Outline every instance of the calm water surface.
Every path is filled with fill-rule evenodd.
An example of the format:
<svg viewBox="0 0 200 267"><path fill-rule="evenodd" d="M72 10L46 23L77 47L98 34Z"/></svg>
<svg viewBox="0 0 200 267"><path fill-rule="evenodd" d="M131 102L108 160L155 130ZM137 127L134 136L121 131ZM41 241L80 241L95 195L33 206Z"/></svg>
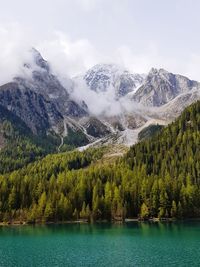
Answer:
<svg viewBox="0 0 200 267"><path fill-rule="evenodd" d="M200 266L200 222L186 222L182 223L130 223L123 225L113 225L105 224L93 225L81 224L45 226L18 226L0 227L0 266L37 266L92 266L96 267L103 266L120 266L124 267L129 266Z"/></svg>

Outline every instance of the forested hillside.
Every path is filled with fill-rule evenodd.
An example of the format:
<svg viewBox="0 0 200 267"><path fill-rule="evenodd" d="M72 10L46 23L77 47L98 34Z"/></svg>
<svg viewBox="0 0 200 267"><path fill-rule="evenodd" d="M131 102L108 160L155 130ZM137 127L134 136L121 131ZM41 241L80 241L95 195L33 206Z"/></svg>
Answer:
<svg viewBox="0 0 200 267"><path fill-rule="evenodd" d="M30 162L40 159L49 153L55 152L58 145L60 141L60 138L54 134L44 135L34 135L31 131L22 120L13 113L6 109L0 105L0 173L4 173L21 168Z"/></svg>
<svg viewBox="0 0 200 267"><path fill-rule="evenodd" d="M196 102L185 110L177 120L147 140L134 145L124 157L115 161L101 160L106 148L96 149L90 149L83 152L72 152L50 155L39 161L30 164L19 170L0 176L0 221L6 221L17 220L31 222L62 221L76 219L86 219L92 221L102 219L113 220L121 220L127 217L139 217L143 218L156 217L165 218L172 217L177 218L200 217L200 211L200 102Z"/></svg>
<svg viewBox="0 0 200 267"><path fill-rule="evenodd" d="M200 216L200 136L200 102L198 101L186 109L176 121L167 127L161 130L161 132L150 139L139 143L131 148L123 160L133 172L140 180L141 191L140 194L140 205L145 208L147 207L149 215L158 216L182 216L186 217L195 216Z"/></svg>

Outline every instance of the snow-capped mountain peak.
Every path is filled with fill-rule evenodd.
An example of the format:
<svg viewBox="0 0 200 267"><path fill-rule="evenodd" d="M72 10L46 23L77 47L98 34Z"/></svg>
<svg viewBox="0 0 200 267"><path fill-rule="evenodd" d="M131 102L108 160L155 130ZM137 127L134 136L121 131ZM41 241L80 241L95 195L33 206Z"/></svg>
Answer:
<svg viewBox="0 0 200 267"><path fill-rule="evenodd" d="M200 83L189 79L181 75L171 73L163 69L152 68L147 76L133 73L115 64L100 64L96 65L87 71L84 75L71 79L66 76L69 82L65 83L60 82L59 77L53 74L49 64L35 48L29 51L28 61L22 62L22 68L27 75L20 74L14 78L14 82L9 83L1 86L0 95L0 104L7 109L22 119L25 123L35 134L46 131L50 129L61 135L63 145L63 137L71 131L77 132L82 135L84 141L98 143L101 139L101 143L120 143L131 144L137 141L139 131L150 124L164 124L177 117L185 107L200 98Z"/></svg>
<svg viewBox="0 0 200 267"><path fill-rule="evenodd" d="M133 91L141 85L144 80L144 75L130 73L129 71L117 65L113 64L98 64L93 67L87 71L83 78L86 82L90 89L97 92L106 92L111 87L115 89L115 91L116 97L120 97L124 96L132 91Z"/></svg>
<svg viewBox="0 0 200 267"><path fill-rule="evenodd" d="M45 71L50 71L50 67L47 61L45 60L44 59L40 53L39 51L34 48L33 47L30 51L30 52L32 55L34 61L36 65L43 69L47 70Z"/></svg>

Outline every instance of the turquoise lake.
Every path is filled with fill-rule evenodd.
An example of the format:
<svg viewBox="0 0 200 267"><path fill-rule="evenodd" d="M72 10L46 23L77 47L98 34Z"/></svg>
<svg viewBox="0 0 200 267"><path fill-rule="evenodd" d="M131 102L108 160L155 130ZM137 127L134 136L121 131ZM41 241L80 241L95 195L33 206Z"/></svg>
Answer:
<svg viewBox="0 0 200 267"><path fill-rule="evenodd" d="M0 266L38 266L96 266L94 267L103 266L172 266L200 266L200 222L168 223L135 223L137 222L120 225L98 224L94 225L82 224L56 225L46 226L7 226L0 227Z"/></svg>

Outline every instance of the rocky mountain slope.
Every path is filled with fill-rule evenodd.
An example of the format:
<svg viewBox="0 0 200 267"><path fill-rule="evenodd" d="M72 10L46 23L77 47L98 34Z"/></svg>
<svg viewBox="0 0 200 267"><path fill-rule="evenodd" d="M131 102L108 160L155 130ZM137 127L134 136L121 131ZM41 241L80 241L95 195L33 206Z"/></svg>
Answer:
<svg viewBox="0 0 200 267"><path fill-rule="evenodd" d="M47 135L41 134L41 133L36 135L32 131L21 118L1 105L0 106L0 173L7 172L20 168L28 163L42 158L47 154L54 152L59 144L59 136L58 136L52 132Z"/></svg>
<svg viewBox="0 0 200 267"><path fill-rule="evenodd" d="M200 89L200 83L189 79L183 76L174 74L166 71L163 69L156 69L152 68L145 80L143 84L137 91L133 96L133 100L137 102L146 106L161 106L169 102L181 94L190 92L191 90L195 90Z"/></svg>
<svg viewBox="0 0 200 267"><path fill-rule="evenodd" d="M102 91L106 93L108 91L114 89L117 97L113 98L113 103L116 105L121 105L121 113L114 116L109 116L105 114L97 117L111 129L110 134L93 143L94 147L100 144L115 143L123 143L127 145L131 145L137 141L139 132L149 126L158 124L165 125L175 119L184 109L186 107L200 98L200 83L189 79L181 75L170 73L163 69L151 69L147 76L134 75L141 78L138 88L129 82L126 90L123 90L123 94L119 95L119 80L116 84L112 81L116 81L116 77L122 77L115 73L122 73L111 65L97 65L86 73L83 77L88 84L90 90L95 91L97 98L101 98ZM130 73L126 72L130 79L133 77Z"/></svg>
<svg viewBox="0 0 200 267"><path fill-rule="evenodd" d="M118 66L113 64L99 64L92 67L94 68L89 69L83 77L90 89L96 92L105 92L114 88L116 98L124 96L129 93L136 90L142 83L144 80L145 75L135 74L130 73L129 71Z"/></svg>
<svg viewBox="0 0 200 267"><path fill-rule="evenodd" d="M0 104L21 118L26 124L35 134L44 133L49 129L53 128L54 130L58 130L58 125L64 120L64 116L80 117L87 115L87 108L85 105L81 106L72 99L70 97L68 91L70 91L72 86L72 81L69 82L69 88L64 88L56 76L52 74L49 64L45 61L37 50L33 49L30 52L32 56L32 62L24 63L23 68L23 74L13 78L13 81L0 87Z"/></svg>
<svg viewBox="0 0 200 267"><path fill-rule="evenodd" d="M42 58L41 54L33 48L30 52L31 56L30 62L22 62L22 71L20 75L16 75L11 82L0 86L0 106L21 119L34 135L39 136L55 135L58 143L57 148L59 151L82 146L87 147L91 145L114 144L120 144L131 145L137 141L139 132L150 125L160 124L165 125L177 117L183 110L186 107L200 98L200 83L196 81L191 80L186 77L168 72L162 69L151 69L147 75L133 74L126 70L118 66L110 64L99 64L95 66L82 75L77 78L83 81L87 88L81 87L77 87L75 80L68 78L67 82L64 87L57 76L54 75L48 62ZM101 107L100 113L94 113L91 107L91 103ZM80 90L85 91L86 96L83 100L80 93L79 99L76 97ZM2 135L0 135L0 147L5 146L5 141ZM107 106L101 104L107 101ZM112 107L112 113L107 112ZM76 96L73 94L76 89ZM92 91L92 95L87 93Z"/></svg>
<svg viewBox="0 0 200 267"><path fill-rule="evenodd" d="M52 102L41 93L37 93L29 88L27 85L22 87L19 83L13 82L4 85L0 87L0 104L12 112L23 120L26 124L32 131L33 133L38 134L44 133L51 127L56 126L59 121L63 119L63 117L61 113L57 107L55 103Z"/></svg>

